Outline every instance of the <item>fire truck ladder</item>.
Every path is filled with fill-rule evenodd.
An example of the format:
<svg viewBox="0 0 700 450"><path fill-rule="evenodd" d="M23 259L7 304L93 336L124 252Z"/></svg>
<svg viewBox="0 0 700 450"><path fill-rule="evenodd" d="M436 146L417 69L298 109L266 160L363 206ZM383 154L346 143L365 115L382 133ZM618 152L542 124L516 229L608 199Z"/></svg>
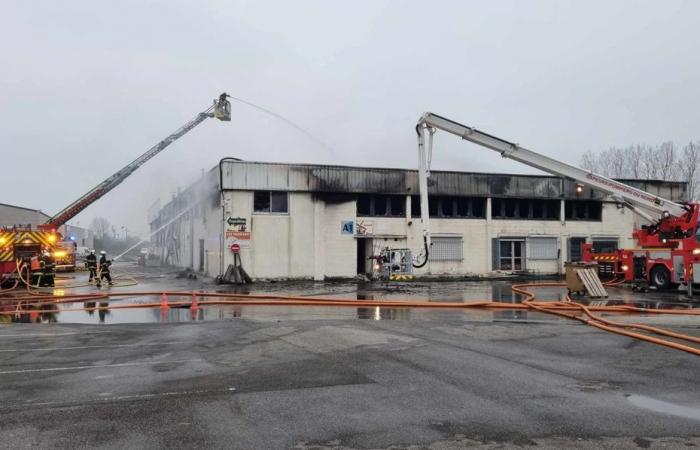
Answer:
<svg viewBox="0 0 700 450"><path fill-rule="evenodd" d="M64 224L121 183L141 166L208 118L214 117L222 121L231 121L230 103L227 99L228 95L224 92L210 107L193 118L184 125L150 148L146 152L92 189L52 217L44 224L39 227L45 230L54 230Z"/></svg>

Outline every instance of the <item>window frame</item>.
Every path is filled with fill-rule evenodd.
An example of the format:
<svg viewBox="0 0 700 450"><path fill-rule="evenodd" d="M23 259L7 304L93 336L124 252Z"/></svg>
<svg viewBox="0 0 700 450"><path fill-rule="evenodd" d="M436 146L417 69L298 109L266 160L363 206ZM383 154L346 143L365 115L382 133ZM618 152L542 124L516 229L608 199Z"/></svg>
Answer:
<svg viewBox="0 0 700 450"><path fill-rule="evenodd" d="M289 215L290 205L290 197L288 191L253 191L252 214L261 215ZM285 205L286 203L286 211L272 211L273 200L272 199L273 194L278 194L276 195L284 194L286 197ZM256 195L262 194L267 192L268 196L268 205L267 210L256 210L255 201Z"/></svg>

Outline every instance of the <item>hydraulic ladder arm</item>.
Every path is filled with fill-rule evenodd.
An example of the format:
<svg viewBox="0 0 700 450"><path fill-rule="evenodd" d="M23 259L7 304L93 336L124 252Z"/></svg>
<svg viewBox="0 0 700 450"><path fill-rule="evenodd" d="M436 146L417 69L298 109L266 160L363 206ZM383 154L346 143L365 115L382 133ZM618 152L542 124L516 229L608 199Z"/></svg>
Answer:
<svg viewBox="0 0 700 450"><path fill-rule="evenodd" d="M669 218L679 218L685 215L690 217L689 206L673 202L653 195L620 182L562 162L522 147L516 144L432 113L427 112L420 119L416 127L418 138L419 166L419 186L421 202L421 219L423 226L425 261L416 267L424 265L427 260L430 246L430 236L427 181L429 174L432 155L432 140L434 132L439 129L458 136L463 139L498 152L505 158L511 159L552 174L573 180L581 185L585 184L597 190L612 196L618 201L629 207L642 217L654 224ZM428 139L426 150L426 132Z"/></svg>
<svg viewBox="0 0 700 450"><path fill-rule="evenodd" d="M142 165L207 119L213 117L223 121L231 121L230 103L227 99L228 95L224 92L210 107L196 116L181 127L150 148L146 152L73 202L52 217L45 224L40 225L40 229L49 230L55 230L77 215L97 200L120 184Z"/></svg>

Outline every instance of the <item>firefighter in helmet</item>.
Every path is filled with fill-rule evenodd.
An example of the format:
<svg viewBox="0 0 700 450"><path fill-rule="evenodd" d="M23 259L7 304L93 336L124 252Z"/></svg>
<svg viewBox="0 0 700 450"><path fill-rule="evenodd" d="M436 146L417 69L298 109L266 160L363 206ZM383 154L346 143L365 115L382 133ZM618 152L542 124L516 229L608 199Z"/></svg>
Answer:
<svg viewBox="0 0 700 450"><path fill-rule="evenodd" d="M107 259L106 252L104 250L100 252L101 256L99 262L99 276L96 280L96 285L100 288L102 279L106 279L109 285L113 285L113 284L110 272L110 268L112 261Z"/></svg>
<svg viewBox="0 0 700 450"><path fill-rule="evenodd" d="M55 263L54 259L49 251L44 251L42 255L40 263L42 268L42 274L41 279L40 286L45 287L54 287L55 267Z"/></svg>
<svg viewBox="0 0 700 450"><path fill-rule="evenodd" d="M97 275L97 258L95 254L95 250L91 249L89 254L86 258L86 266L89 271L89 283L91 283L98 278Z"/></svg>

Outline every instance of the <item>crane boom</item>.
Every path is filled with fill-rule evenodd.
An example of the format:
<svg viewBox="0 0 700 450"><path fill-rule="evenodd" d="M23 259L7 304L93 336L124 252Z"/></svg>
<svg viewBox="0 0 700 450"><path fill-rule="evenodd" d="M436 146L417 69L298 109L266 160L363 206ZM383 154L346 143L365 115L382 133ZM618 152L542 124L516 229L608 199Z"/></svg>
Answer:
<svg viewBox="0 0 700 450"><path fill-rule="evenodd" d="M162 140L157 143L136 159L106 179L49 219L41 228L46 229L57 229L121 183L142 165L200 124L208 118L213 117L223 121L230 121L230 104L227 99L228 95L223 93L209 108L199 114Z"/></svg>
<svg viewBox="0 0 700 450"><path fill-rule="evenodd" d="M683 205L653 195L615 180L594 173L562 162L522 147L516 144L483 132L476 129L428 112L423 115L419 121L417 129L420 136L422 128L428 127L443 130L461 137L466 140L498 152L505 157L539 169L557 176L565 177L590 186L595 189L615 197L623 202L661 216L681 216L687 211Z"/></svg>

